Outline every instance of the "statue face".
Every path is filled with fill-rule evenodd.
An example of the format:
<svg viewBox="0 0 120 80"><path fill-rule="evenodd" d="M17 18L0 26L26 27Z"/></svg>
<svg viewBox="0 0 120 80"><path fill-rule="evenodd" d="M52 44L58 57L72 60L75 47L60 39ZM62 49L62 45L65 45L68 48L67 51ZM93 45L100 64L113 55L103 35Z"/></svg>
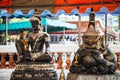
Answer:
<svg viewBox="0 0 120 80"><path fill-rule="evenodd" d="M36 33L40 30L41 24L41 20L37 17L33 17L30 19L32 27L34 33Z"/></svg>
<svg viewBox="0 0 120 80"><path fill-rule="evenodd" d="M35 21L31 21L33 32L38 32L39 30L39 23L36 19Z"/></svg>
<svg viewBox="0 0 120 80"><path fill-rule="evenodd" d="M35 30L39 29L38 28L39 23L38 22L36 19L35 21L31 21L32 25L32 29Z"/></svg>
<svg viewBox="0 0 120 80"><path fill-rule="evenodd" d="M95 36L84 36L83 38L84 44L91 46L98 43L99 41L99 37Z"/></svg>

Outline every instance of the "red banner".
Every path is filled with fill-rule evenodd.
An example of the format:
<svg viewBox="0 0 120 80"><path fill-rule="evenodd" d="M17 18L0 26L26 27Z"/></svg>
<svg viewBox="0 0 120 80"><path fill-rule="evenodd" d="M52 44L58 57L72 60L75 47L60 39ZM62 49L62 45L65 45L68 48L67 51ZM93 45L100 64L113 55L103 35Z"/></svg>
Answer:
<svg viewBox="0 0 120 80"><path fill-rule="evenodd" d="M3 7L12 6L12 0L1 0L0 3L0 7ZM7 8L5 9L9 12L11 12L12 9L11 8Z"/></svg>
<svg viewBox="0 0 120 80"><path fill-rule="evenodd" d="M96 3L107 2L111 2L120 1L120 0L55 0L55 4L57 5L66 4L87 4Z"/></svg>
<svg viewBox="0 0 120 80"><path fill-rule="evenodd" d="M120 3L115 3L117 4L105 4L91 5L83 5L79 6L79 9L78 8L79 12L84 13L85 12L87 8L91 8L91 6L94 10L96 12L100 10L100 8L105 7L110 11L112 12L113 11L118 7L120 6ZM55 14L58 10L65 10L66 13L70 13L73 9L77 8L78 6L56 6L54 12L55 10Z"/></svg>
<svg viewBox="0 0 120 80"><path fill-rule="evenodd" d="M120 2L120 0L113 0L116 2Z"/></svg>

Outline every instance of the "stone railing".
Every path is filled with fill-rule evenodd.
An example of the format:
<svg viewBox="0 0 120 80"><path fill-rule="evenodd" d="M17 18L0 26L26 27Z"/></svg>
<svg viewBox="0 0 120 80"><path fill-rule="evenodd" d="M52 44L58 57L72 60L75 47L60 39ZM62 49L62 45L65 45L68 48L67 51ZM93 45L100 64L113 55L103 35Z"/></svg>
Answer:
<svg viewBox="0 0 120 80"><path fill-rule="evenodd" d="M55 68L57 69L61 69L63 66L67 69L69 69L72 61L74 57L75 52L51 52L53 58L52 61L54 65ZM0 68L11 68L9 69L14 68L15 68L15 62L17 59L17 53L0 53ZM116 53L118 68L119 71L120 69L120 52L118 52Z"/></svg>
<svg viewBox="0 0 120 80"><path fill-rule="evenodd" d="M53 58L52 61L54 65L55 68L57 69L61 69L63 66L67 69L69 69L74 56L74 52L63 52L65 53L61 52L51 52ZM15 53L0 53L0 68L11 68L9 69L14 68L15 68L15 62L17 59L17 54Z"/></svg>
<svg viewBox="0 0 120 80"><path fill-rule="evenodd" d="M74 44L66 45L58 44L60 45L56 44L51 44L50 49L52 56L53 56L53 60L52 60L54 64L55 68L59 69L63 66L66 66L67 70L68 69L70 65L73 58L74 53L77 51L78 47L76 44L72 45ZM15 66L15 62L17 59L17 53L16 49L14 45L4 45L0 46L0 68L14 68Z"/></svg>
<svg viewBox="0 0 120 80"><path fill-rule="evenodd" d="M63 65L64 66L65 66L66 69L70 69L69 68L74 57L74 53L77 51L78 47L78 45L61 45L55 44L50 46L52 47L50 48L52 56L53 56L53 58L52 62L53 62L56 69L61 69ZM14 68L15 66L15 61L17 60L17 56L16 51L17 53L15 46L0 46L0 68ZM110 45L109 48L113 51L111 52L116 53L117 62L118 66L118 70L120 70L120 51L119 49L120 45Z"/></svg>
<svg viewBox="0 0 120 80"><path fill-rule="evenodd" d="M10 53L12 54L6 53L0 53L0 60L1 58L0 63L0 68L14 68L15 66L14 62L15 62L14 58L16 54L17 53ZM16 57L17 59L17 56Z"/></svg>

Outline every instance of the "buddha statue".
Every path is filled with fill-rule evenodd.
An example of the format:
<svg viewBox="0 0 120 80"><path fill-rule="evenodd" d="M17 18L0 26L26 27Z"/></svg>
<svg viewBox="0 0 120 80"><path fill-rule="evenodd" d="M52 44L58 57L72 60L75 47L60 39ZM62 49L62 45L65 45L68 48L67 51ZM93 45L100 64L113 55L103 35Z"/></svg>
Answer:
<svg viewBox="0 0 120 80"><path fill-rule="evenodd" d="M30 20L32 27L33 32L25 33L25 31L20 35L20 39L16 41L16 46L18 53L18 59L16 63L22 62L27 61L25 60L23 61L24 58L28 55L29 55L30 55L29 60L30 61L45 62L51 62L52 58L51 54L50 53L50 37L48 33L44 32L43 33L43 28L41 24L41 19L37 14L39 13L36 11L34 16L30 18ZM31 50L29 50L29 47L31 47ZM27 51L27 53L23 52L26 51ZM24 54L28 54L27 55L26 55ZM45 48L44 46L45 44Z"/></svg>
<svg viewBox="0 0 120 80"><path fill-rule="evenodd" d="M54 69L53 63L50 61L52 61L52 57L50 53L50 38L48 33L44 32L43 33L43 28L41 24L41 18L36 14L38 14L37 10L35 10L35 14L34 16L30 18L30 21L32 26L33 32L25 33L27 32L22 33L22 34L19 40L17 40L16 45L17 50L18 52L19 58L16 65L16 69L13 72L11 76L11 79L9 80L58 80L57 74L55 70ZM28 48L31 46L31 49Z"/></svg>

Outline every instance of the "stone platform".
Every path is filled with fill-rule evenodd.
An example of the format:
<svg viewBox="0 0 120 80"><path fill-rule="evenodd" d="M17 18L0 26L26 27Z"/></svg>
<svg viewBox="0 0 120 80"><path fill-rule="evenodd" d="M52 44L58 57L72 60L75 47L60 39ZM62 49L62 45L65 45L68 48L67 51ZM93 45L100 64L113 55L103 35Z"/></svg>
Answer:
<svg viewBox="0 0 120 80"><path fill-rule="evenodd" d="M78 74L68 73L67 80L120 80L120 71L117 71L116 74L106 75L88 75Z"/></svg>

